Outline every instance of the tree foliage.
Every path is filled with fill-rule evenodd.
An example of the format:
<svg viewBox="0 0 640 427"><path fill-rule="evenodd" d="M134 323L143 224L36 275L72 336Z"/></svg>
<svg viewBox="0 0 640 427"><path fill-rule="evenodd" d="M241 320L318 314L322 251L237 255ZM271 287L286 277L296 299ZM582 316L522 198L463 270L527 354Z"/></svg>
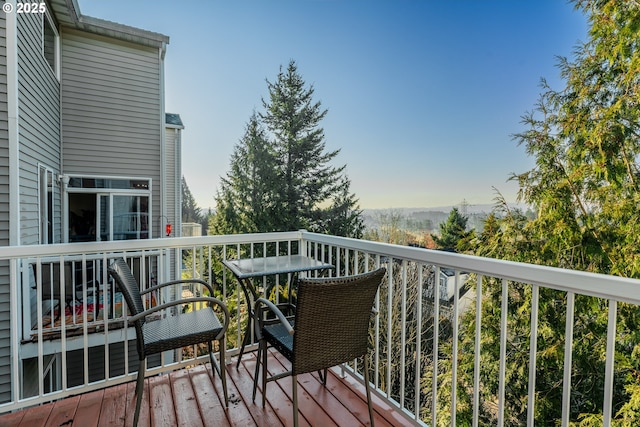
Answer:
<svg viewBox="0 0 640 427"><path fill-rule="evenodd" d="M519 210L510 210L501 198L495 214L488 218L483 232L477 238L476 254L499 258L630 277L640 278L640 212L639 208L640 100L640 3L632 1L574 0L576 8L587 14L590 23L589 40L575 49L573 60L559 58L560 73L566 84L563 90L554 90L543 80L540 98L533 111L523 115L524 131L513 136L536 161L532 170L513 176L520 184L520 200L534 207L538 215L531 221ZM572 425L601 425L608 306L606 301L578 295L575 303L574 340L570 411ZM535 424L552 425L561 419L562 375L558 367L563 366L566 293L544 289L540 293ZM640 424L640 352L638 332L638 307L619 304L613 401L614 425L629 426ZM531 287L512 284L509 294L507 378L509 385L506 406L514 424L524 424L526 412L519 411L526 399L526 383L519 381L521 366L527 366ZM499 325L501 285L486 283L483 310L483 323ZM483 331L483 372L494 372L498 362L492 352L498 347L491 337L499 331ZM462 321L461 339L463 348L472 348L474 321L471 317ZM486 401L495 396L495 385L484 390ZM495 423L491 413L487 413L486 422ZM472 385L471 378L463 376L462 382ZM469 354L463 351L461 365Z"/></svg>
<svg viewBox="0 0 640 427"><path fill-rule="evenodd" d="M181 182L182 192L181 206L182 216L182 223L197 223L201 225L203 234L207 234L208 223L208 219L211 214L210 210L204 214L202 210L197 204L194 197L187 184L186 180L183 175Z"/></svg>
<svg viewBox="0 0 640 427"><path fill-rule="evenodd" d="M189 222L200 223L202 219L202 210L198 207L194 197L191 192L187 184L186 180L183 175L181 180L182 202L182 222Z"/></svg>
<svg viewBox="0 0 640 427"><path fill-rule="evenodd" d="M275 82L267 82L269 98L263 101L264 113L253 113L249 121L244 136L236 147L231 159L231 167L216 198L217 206L216 216L212 221L213 231L220 233L287 231L301 229L344 236L360 237L364 227L356 197L350 192L350 181L345 174L345 166L335 167L330 164L339 155L339 150L327 151L320 123L327 113L318 102L313 101L314 90L312 86L307 87L298 71L295 62L291 61L284 71L282 66Z"/></svg>
<svg viewBox="0 0 640 427"><path fill-rule="evenodd" d="M432 237L439 248L447 250L457 251L464 251L468 246L468 240L472 233L467 230L467 224L468 218L460 213L458 209L454 207L451 211L446 221L440 224L440 235L432 235Z"/></svg>
<svg viewBox="0 0 640 427"><path fill-rule="evenodd" d="M271 231L275 225L274 213L278 208L278 204L272 189L277 185L276 166L272 144L268 139L265 131L255 111L247 123L244 134L232 153L229 172L222 180L221 188L216 198L216 213L212 218L213 231L218 234L241 233L248 233L264 231Z"/></svg>

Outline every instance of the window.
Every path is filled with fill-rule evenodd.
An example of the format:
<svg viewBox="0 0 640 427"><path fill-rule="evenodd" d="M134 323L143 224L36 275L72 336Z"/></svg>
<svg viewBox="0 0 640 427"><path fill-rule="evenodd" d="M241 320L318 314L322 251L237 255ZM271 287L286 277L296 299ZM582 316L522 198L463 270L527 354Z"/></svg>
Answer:
<svg viewBox="0 0 640 427"><path fill-rule="evenodd" d="M48 12L42 14L43 17L43 55L55 76L59 78L59 36L52 19Z"/></svg>
<svg viewBox="0 0 640 427"><path fill-rule="evenodd" d="M67 188L68 194L68 230L69 242L105 241L114 240L147 239L151 237L150 223L151 179L104 178L94 177L71 177Z"/></svg>
<svg viewBox="0 0 640 427"><path fill-rule="evenodd" d="M53 212L53 172L45 167L43 166L39 166L39 195L38 199L39 205L39 227L40 243L45 244L54 243L53 234L53 221L54 217Z"/></svg>

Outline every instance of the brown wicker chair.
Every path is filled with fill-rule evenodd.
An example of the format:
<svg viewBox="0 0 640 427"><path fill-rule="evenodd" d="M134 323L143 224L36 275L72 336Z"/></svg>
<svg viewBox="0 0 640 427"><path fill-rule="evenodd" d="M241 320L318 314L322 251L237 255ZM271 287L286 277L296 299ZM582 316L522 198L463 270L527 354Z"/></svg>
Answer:
<svg viewBox="0 0 640 427"><path fill-rule="evenodd" d="M375 296L386 272L383 267L372 272L341 278L299 279L295 319L291 323L271 301L261 298L256 301L255 310L256 334L259 340L259 346L254 380L253 399L255 401L259 370L262 364L262 405L265 406L266 383L292 374L293 389L292 394L294 417L294 425L298 426L297 375L310 372L318 371L322 382L326 386L326 369L364 356L364 376L371 426L374 423L368 376L368 330ZM267 347L269 343L291 362L291 371L272 376L267 379ZM274 313L278 320L274 322L265 320L265 308Z"/></svg>
<svg viewBox="0 0 640 427"><path fill-rule="evenodd" d="M207 343L213 372L218 371L222 381L225 405L229 405L224 365L225 357L225 334L229 324L230 314L224 303L213 297L200 297L181 299L158 305L145 311L141 295L169 286L182 283L197 283L207 288L209 295L213 295L213 288L207 283L198 279L179 280L153 286L141 292L135 278L124 259L120 258L112 262L107 270L122 293L130 312L129 323L135 325L138 353L140 362L138 372L136 388L136 405L133 425L137 426L141 404L145 373L145 360L150 355L201 343ZM148 315L174 307L180 308L182 304L188 304L196 302L209 302L209 307L172 316L168 315L154 320L147 320ZM216 362L213 352L212 341L218 341L220 363ZM212 308L214 304L221 308L224 318L222 323Z"/></svg>

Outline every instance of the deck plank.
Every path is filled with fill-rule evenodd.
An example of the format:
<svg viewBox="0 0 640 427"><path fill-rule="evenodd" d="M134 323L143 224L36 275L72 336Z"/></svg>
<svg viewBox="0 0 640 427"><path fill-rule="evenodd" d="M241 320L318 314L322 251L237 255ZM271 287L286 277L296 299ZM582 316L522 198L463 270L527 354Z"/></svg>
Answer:
<svg viewBox="0 0 640 427"><path fill-rule="evenodd" d="M278 414L284 425L288 426L293 425L293 420L292 385L292 377L288 376L277 381L267 382L267 401L274 409ZM335 425L326 414L317 418L311 418L307 419L305 415L306 411L303 410L306 406L306 399L302 390L298 390L299 414L299 426L313 425L330 426ZM289 366L285 367L279 360L273 357L273 353L269 351L270 356L267 361L267 368L268 376L275 375L289 371ZM300 405L304 401L305 405Z"/></svg>
<svg viewBox="0 0 640 427"><path fill-rule="evenodd" d="M305 378L301 378L299 382L299 389L304 388L308 396L314 400L312 407L321 408L337 425L342 426L346 425L353 426L363 425L362 419L350 411L354 407L339 399L332 393L330 389L322 384L317 374L310 374ZM369 424L368 412L366 404L364 405L367 424ZM328 385L332 378L328 378Z"/></svg>
<svg viewBox="0 0 640 427"><path fill-rule="evenodd" d="M20 424L26 412L27 411L20 411L11 413L4 415L0 417L0 427L18 427Z"/></svg>
<svg viewBox="0 0 640 427"><path fill-rule="evenodd" d="M53 403L50 403L32 408L31 408L26 412L19 425L21 427L39 427L44 426L53 408Z"/></svg>
<svg viewBox="0 0 640 427"><path fill-rule="evenodd" d="M233 426L255 425L253 418L251 413L245 404L242 397L236 387L233 381L230 381L227 377L227 384L229 399L229 407L225 412L228 418L229 423ZM212 377L214 388L218 397L223 400L223 391L221 382L218 375L216 375L214 380ZM230 364L225 366L225 371L228 378L230 375L229 371L236 368ZM211 369L208 369L208 374L211 375Z"/></svg>
<svg viewBox="0 0 640 427"><path fill-rule="evenodd" d="M208 427L218 426L229 427L231 426L227 418L224 407L217 395L209 376L205 366L200 365L189 369L189 373L193 388L196 392L196 397L202 418L203 424Z"/></svg>
<svg viewBox="0 0 640 427"><path fill-rule="evenodd" d="M132 381L127 383L125 403L126 404L125 411L126 421L125 426L132 426L135 414L135 395L136 381ZM149 389L147 380L145 380L145 384L143 390L143 395L139 417L139 427L151 426L149 407Z"/></svg>
<svg viewBox="0 0 640 427"><path fill-rule="evenodd" d="M45 424L46 427L52 427L69 426L74 422L74 418L79 401L81 396L77 395L55 402L51 412Z"/></svg>
<svg viewBox="0 0 640 427"><path fill-rule="evenodd" d="M97 427L102 405L104 397L104 390L98 390L94 392L81 395L77 410L73 420L73 427L79 427L83 426L90 427Z"/></svg>
<svg viewBox="0 0 640 427"><path fill-rule="evenodd" d="M345 406L341 398L336 397L328 387L329 381L326 388L321 382L319 377L315 372L310 374L300 375L298 379L298 396L300 400L301 390L304 390L306 396L311 400L309 405L310 409L316 411L307 415L311 419L317 419L322 416L317 411L321 409L336 425L346 425L353 426L362 425L362 421L351 413L349 407ZM272 357L277 360L285 367L289 366L287 359L279 353L273 352ZM367 411L367 425L369 420Z"/></svg>
<svg viewBox="0 0 640 427"><path fill-rule="evenodd" d="M404 417L394 408L374 393L372 393L372 400L375 412L383 419L387 426L413 426L414 424L409 421ZM339 373L339 368L332 368L333 373L336 380L342 383L343 386L359 395L364 396L365 393L364 388L356 379L348 375L343 379ZM348 396L348 392L345 388L339 387L341 396ZM376 416L376 426L378 426L379 419Z"/></svg>
<svg viewBox="0 0 640 427"><path fill-rule="evenodd" d="M146 378L140 416L139 427L158 426L253 426L264 427L293 425L291 393L291 376L268 384L266 407L262 407L260 389L256 396L256 403L252 403L253 378L256 360L255 352L249 352L243 358L238 370L233 362L225 367L230 401L228 409L223 406L221 381L218 375L213 376L210 364L200 365L163 375ZM134 380L126 383L16 412L0 415L0 427L42 427L48 425L77 427L116 426L131 426L133 421L135 384ZM300 406L300 426L347 426L370 425L363 386L351 377L341 378L337 367L330 370L326 389L320 382L316 374L305 374L298 377L298 394ZM376 427L409 426L414 424L397 412L396 408L374 395ZM269 351L268 369L271 374L287 371L289 363L276 353Z"/></svg>
<svg viewBox="0 0 640 427"><path fill-rule="evenodd" d="M125 416L127 383L104 389L104 399L102 404L98 426L120 426L124 425Z"/></svg>
<svg viewBox="0 0 640 427"><path fill-rule="evenodd" d="M197 427L204 426L193 387L187 370L180 370L173 373L170 377L172 393L175 401L175 408L177 423L178 426L190 426Z"/></svg>
<svg viewBox="0 0 640 427"><path fill-rule="evenodd" d="M157 427L172 427L177 425L176 413L174 403L174 397L172 393L169 376L165 375L151 377L148 380L149 395L150 401L150 409L152 426Z"/></svg>
<svg viewBox="0 0 640 427"><path fill-rule="evenodd" d="M257 392L255 404L252 400L253 386L253 377L256 363L255 352L246 355L243 359L239 369L230 369L230 376L236 385L237 389L244 398L244 403L254 416L255 425L261 427L282 426L282 423L269 403L263 409L261 405L261 395Z"/></svg>

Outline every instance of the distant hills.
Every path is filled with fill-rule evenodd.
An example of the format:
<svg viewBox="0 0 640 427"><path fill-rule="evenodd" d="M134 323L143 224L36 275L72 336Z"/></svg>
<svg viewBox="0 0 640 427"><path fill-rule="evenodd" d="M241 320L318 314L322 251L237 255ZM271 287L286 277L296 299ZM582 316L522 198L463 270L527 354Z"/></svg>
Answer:
<svg viewBox="0 0 640 427"><path fill-rule="evenodd" d="M468 228L481 231L486 217L494 208L494 204L487 204L473 205L469 204L467 205L458 205L423 208L400 208L378 209L363 209L363 215L366 227L374 229L379 228L381 224L389 224L392 222L399 228L409 231L417 231L430 232L439 229L440 223L445 222L454 206L464 215L468 217ZM527 206L523 205L513 204L512 207L526 211Z"/></svg>

